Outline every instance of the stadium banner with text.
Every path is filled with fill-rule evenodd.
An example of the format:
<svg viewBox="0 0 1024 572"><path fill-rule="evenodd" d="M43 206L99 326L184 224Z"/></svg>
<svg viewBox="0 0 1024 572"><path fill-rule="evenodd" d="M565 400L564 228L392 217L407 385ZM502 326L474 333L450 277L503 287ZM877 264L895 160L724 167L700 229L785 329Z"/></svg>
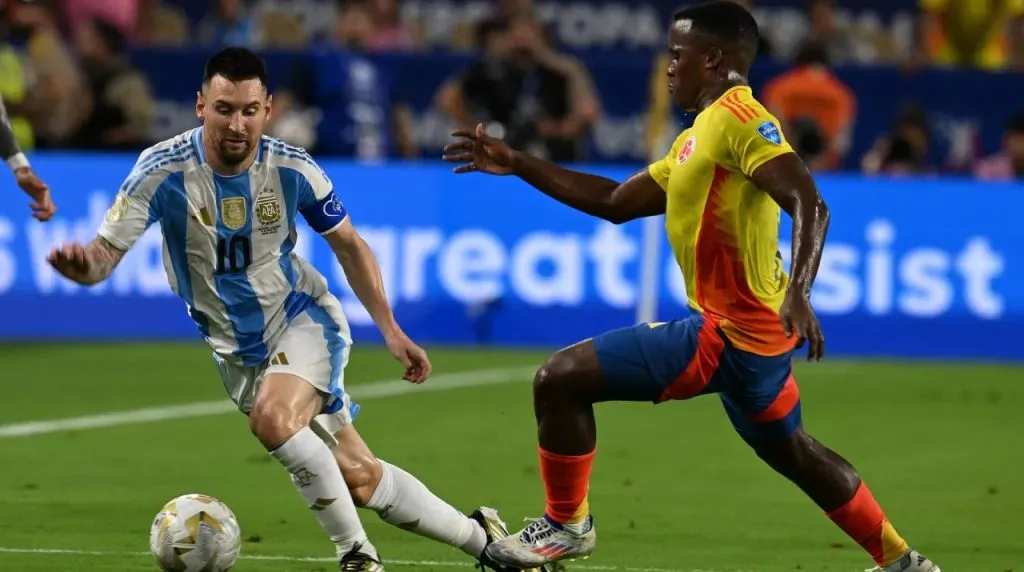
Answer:
<svg viewBox="0 0 1024 572"><path fill-rule="evenodd" d="M660 49L667 24L676 10L692 2L675 0L536 0L532 4L537 18L549 26L552 37L557 44L575 50L620 51ZM501 0L403 0L398 6L400 18L418 29L426 46L434 48L447 46L460 28L497 13ZM833 12L837 27L854 35L896 36L901 47L913 42L914 19L918 11L918 0L858 0L836 3ZM808 31L808 0L756 0L751 9L759 23L761 32L783 56L791 56L796 44ZM330 35L340 9L337 0L252 0L249 11L257 18L269 13L290 15L296 19L305 33L315 38ZM193 24L197 24L210 13L209 0L165 0L164 5L178 5Z"/></svg>
<svg viewBox="0 0 1024 572"><path fill-rule="evenodd" d="M633 323L639 291L642 222L617 226L576 213L511 177L456 176L443 164L367 166L326 160L322 163L358 228L377 254L396 315L411 336L424 343L555 346ZM833 213L831 229L813 295L831 354L1007 359L1024 357L1019 342L1024 336L1024 236L1012 213L1024 212L1024 186L978 184L967 181L819 177L820 185ZM49 249L67 240L91 241L123 177L133 165L133 156L35 155L35 167L53 188L60 211L47 225L33 221L8 178L0 219L0 340L199 339L199 333L186 316L184 303L170 292L162 265L160 228L150 228L106 283L92 288L77 287L56 274L44 260ZM298 252L317 266L343 301L357 341L380 339L349 288L325 241L301 226ZM685 289L666 241L661 240L658 269L658 319L686 316ZM789 266L789 222L784 214L780 249ZM616 179L627 176L632 168L597 167L597 172Z"/></svg>

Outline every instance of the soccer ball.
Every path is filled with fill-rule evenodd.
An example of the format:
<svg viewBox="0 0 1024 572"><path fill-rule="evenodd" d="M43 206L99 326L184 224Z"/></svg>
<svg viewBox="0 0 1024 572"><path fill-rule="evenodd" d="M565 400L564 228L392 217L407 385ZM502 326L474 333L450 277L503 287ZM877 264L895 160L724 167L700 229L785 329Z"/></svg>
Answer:
<svg viewBox="0 0 1024 572"><path fill-rule="evenodd" d="M234 514L224 503L212 497L199 494L188 494L173 499L162 508L153 520L150 533L150 548L161 570L165 572L226 572L234 566L240 549L240 529Z"/></svg>

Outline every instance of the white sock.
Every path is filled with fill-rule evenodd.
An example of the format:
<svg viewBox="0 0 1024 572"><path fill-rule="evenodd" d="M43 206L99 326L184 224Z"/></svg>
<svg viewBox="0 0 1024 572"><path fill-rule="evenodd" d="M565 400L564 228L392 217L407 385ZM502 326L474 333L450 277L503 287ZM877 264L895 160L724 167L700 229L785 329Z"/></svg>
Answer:
<svg viewBox="0 0 1024 572"><path fill-rule="evenodd" d="M368 540L350 493L331 450L310 428L306 427L269 453L281 463L290 474L293 482L308 506L314 513L321 525L337 548L339 557L350 551L354 545L361 544L361 551L377 558L376 550Z"/></svg>
<svg viewBox="0 0 1024 572"><path fill-rule="evenodd" d="M435 495L421 481L402 469L379 459L383 471L381 479L366 507L377 512L382 520L397 527L444 543L460 549L473 558L479 558L486 544L486 534L479 524Z"/></svg>

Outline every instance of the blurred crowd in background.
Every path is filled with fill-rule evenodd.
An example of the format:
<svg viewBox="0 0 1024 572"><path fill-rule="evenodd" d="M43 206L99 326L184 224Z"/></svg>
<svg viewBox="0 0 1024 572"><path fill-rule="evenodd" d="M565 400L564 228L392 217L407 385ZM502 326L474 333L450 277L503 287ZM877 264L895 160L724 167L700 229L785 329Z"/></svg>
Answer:
<svg viewBox="0 0 1024 572"><path fill-rule="evenodd" d="M560 162L643 161L662 153L689 118L671 107L665 77L665 38L670 14L685 1L580 2L419 0L0 0L0 90L24 149L137 150L196 123L191 106L201 73L201 56L223 45L244 45L272 55L274 113L269 132L322 155L374 160L386 158L433 159L448 129L483 122L515 146ZM1024 0L745 0L762 25L762 51L753 77L758 96L782 121L788 137L814 170L896 174L959 173L989 180L1024 179Z"/></svg>

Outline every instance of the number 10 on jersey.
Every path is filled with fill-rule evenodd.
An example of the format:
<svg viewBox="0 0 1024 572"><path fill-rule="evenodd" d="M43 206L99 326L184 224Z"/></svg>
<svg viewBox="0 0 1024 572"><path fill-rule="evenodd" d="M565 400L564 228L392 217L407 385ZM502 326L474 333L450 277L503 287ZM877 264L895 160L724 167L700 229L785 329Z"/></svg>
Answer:
<svg viewBox="0 0 1024 572"><path fill-rule="evenodd" d="M252 259L251 243L248 236L236 235L229 238L218 238L217 245L217 254L216 273L219 274L243 272L251 265Z"/></svg>

